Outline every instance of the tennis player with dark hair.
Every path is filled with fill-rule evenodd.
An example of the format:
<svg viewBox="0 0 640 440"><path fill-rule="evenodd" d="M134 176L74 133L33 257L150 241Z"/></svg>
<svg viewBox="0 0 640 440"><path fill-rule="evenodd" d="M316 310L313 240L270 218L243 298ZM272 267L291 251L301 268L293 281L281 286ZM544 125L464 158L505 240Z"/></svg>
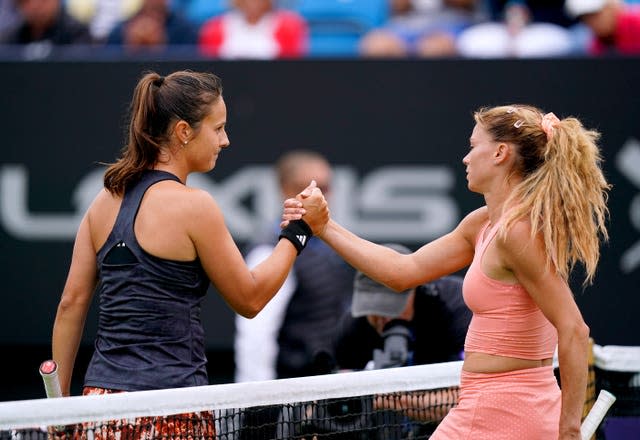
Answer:
<svg viewBox="0 0 640 440"><path fill-rule="evenodd" d="M515 438L573 440L580 439L580 427L587 382L589 328L585 323L568 284L568 276L577 263L584 265L587 284L593 280L599 258L600 240L609 238L606 228L608 185L601 170L601 155L596 144L599 133L585 129L577 118L558 119L553 113L543 114L539 109L522 104L479 109L474 115L476 123L470 138L470 150L463 160L470 190L484 195L486 205L468 214L453 231L407 255L362 239L331 220L317 234L352 265L372 278L399 292L468 267L463 286L464 299L473 314L466 338L459 404L447 415L431 438L435 440L480 439L503 440ZM305 203L310 188L296 198L286 200L283 225L317 209ZM557 345L562 392L554 376L552 359Z"/></svg>
<svg viewBox="0 0 640 440"><path fill-rule="evenodd" d="M94 353L86 372L84 394L208 385L204 336L199 306L211 282L235 312L247 317L254 317L280 288L312 233L329 219L326 213L306 217L304 222L283 229L271 255L250 271L226 226L219 206L207 192L186 186L187 176L193 172L208 172L214 168L219 155L230 144L225 129L227 114L220 78L210 73L179 71L166 76L148 72L140 79L133 94L128 141L119 160L106 169L103 190L97 196L82 219L75 242L68 277L58 308L53 331L53 358L58 364L62 393L69 396L72 372L88 309L96 286L100 296L98 327ZM321 192L317 190L316 202L324 204Z"/></svg>

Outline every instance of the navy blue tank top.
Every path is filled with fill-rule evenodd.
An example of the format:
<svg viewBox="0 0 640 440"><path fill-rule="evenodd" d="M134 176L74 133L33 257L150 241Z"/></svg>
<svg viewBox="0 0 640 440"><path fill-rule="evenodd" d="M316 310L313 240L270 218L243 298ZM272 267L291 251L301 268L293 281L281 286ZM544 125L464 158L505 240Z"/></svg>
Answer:
<svg viewBox="0 0 640 440"><path fill-rule="evenodd" d="M99 321L94 352L85 376L85 386L89 386L129 391L208 385L203 328L201 322L201 303L210 282L198 259L188 262L173 261L155 257L141 248L134 234L134 224L142 198L148 188L159 181L168 180L180 181L174 174L150 169L144 173L139 181L126 190L115 224L107 240L97 254L99 285Z"/></svg>

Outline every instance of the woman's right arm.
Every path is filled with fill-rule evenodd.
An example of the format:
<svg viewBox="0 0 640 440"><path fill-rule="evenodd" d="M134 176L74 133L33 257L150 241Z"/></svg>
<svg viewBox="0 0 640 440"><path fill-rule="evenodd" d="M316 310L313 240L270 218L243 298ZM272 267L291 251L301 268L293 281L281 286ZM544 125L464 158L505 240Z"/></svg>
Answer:
<svg viewBox="0 0 640 440"><path fill-rule="evenodd" d="M488 219L487 207L482 207L468 214L453 231L423 246L412 254L401 254L385 246L363 239L330 219L326 225L319 229L317 235L337 252L345 261L371 278L397 291L402 291L433 280L462 269L470 264L473 258L476 238L479 230ZM304 190L294 199L286 199L282 227L290 221L316 214L319 205L317 198L310 200L310 187ZM297 211L300 206L305 210L304 215Z"/></svg>
<svg viewBox="0 0 640 440"><path fill-rule="evenodd" d="M291 242L285 239L281 239L267 258L251 270L247 266L243 257L225 224L223 214L214 199L207 192L198 190L192 194L193 199L190 204L193 208L193 215L189 215L188 233L196 248L197 254L210 280L232 309L244 317L252 318L266 305L282 286L297 256L297 250Z"/></svg>
<svg viewBox="0 0 640 440"><path fill-rule="evenodd" d="M91 240L88 215L85 215L79 227L74 245L72 259L64 289L58 307L53 330L52 345L52 355L57 364L62 394L66 396L70 395L70 387L73 368L80 343L87 314L97 282L96 254Z"/></svg>
<svg viewBox="0 0 640 440"><path fill-rule="evenodd" d="M462 269L471 263L474 250L473 241L468 239L468 235L472 235L470 231L475 216L471 214L451 232L435 240L424 245L412 254L401 254L392 249L364 239L351 232L334 221L330 220L320 237L351 265L377 281L397 291L402 291L433 280Z"/></svg>

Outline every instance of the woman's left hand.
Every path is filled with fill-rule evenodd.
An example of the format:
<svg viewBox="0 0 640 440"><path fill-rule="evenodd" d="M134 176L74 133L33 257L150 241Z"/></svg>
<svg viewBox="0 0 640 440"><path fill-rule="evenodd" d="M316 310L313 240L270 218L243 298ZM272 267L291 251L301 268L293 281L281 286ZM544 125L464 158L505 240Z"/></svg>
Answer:
<svg viewBox="0 0 640 440"><path fill-rule="evenodd" d="M306 212L301 201L295 198L289 198L284 201L282 220L280 227L282 228L286 227L289 223L289 221L298 220L302 219L302 217Z"/></svg>
<svg viewBox="0 0 640 440"><path fill-rule="evenodd" d="M315 236L319 236L324 230L330 218L328 204L322 192L317 186L315 180L312 180L310 184L294 199L289 199L285 200L281 225L282 228L286 227L289 221L303 219L311 229Z"/></svg>

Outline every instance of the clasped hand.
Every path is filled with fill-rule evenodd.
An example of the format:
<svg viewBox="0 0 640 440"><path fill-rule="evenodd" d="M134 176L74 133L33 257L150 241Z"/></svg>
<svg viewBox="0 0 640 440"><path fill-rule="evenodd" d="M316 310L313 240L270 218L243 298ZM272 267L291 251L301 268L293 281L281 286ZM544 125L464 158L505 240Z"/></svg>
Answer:
<svg viewBox="0 0 640 440"><path fill-rule="evenodd" d="M308 224L312 231L314 236L321 236L330 218L330 214L328 204L322 192L317 186L315 180L312 180L310 184L300 193L294 198L285 199L283 210L282 221L280 225L282 229L287 226L289 221L302 219Z"/></svg>

